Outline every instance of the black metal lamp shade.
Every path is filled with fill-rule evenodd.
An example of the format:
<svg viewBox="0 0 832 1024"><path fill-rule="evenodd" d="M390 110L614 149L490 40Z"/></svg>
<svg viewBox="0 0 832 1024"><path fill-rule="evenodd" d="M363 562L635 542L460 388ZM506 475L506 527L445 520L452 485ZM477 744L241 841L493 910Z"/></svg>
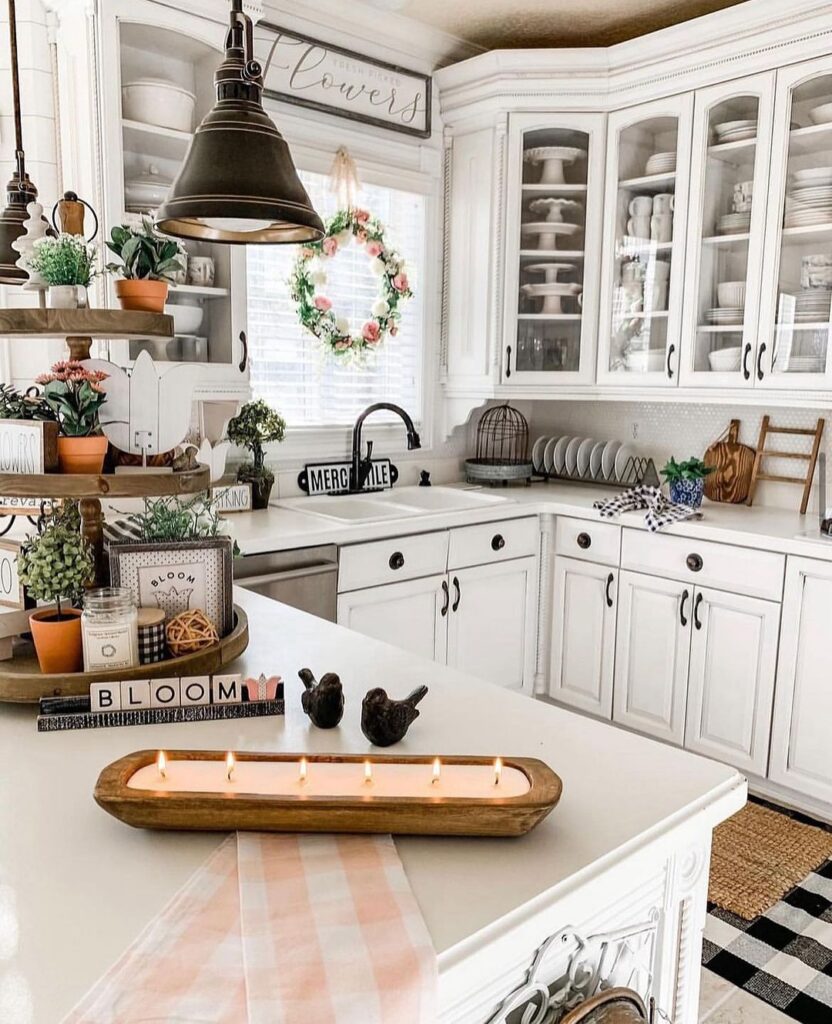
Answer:
<svg viewBox="0 0 832 1024"><path fill-rule="evenodd" d="M324 228L298 176L287 144L262 107L262 67L253 57L253 33L250 19L241 11L241 0L233 0L225 57L215 75L217 102L197 129L179 173L167 197L156 213L156 224L161 232L180 237L236 244L280 244L316 241L323 237Z"/></svg>

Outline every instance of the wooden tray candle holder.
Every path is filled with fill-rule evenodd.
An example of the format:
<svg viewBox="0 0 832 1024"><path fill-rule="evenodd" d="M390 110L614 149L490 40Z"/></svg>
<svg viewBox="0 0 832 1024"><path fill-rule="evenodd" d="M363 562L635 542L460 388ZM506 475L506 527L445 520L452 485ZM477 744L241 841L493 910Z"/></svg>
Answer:
<svg viewBox="0 0 832 1024"><path fill-rule="evenodd" d="M95 800L104 810L131 826L158 829L213 831L338 832L425 835L516 836L529 832L558 804L563 786L559 776L540 760L520 757L365 755L316 755L183 750L167 751L142 750L115 761L101 772L94 791Z"/></svg>

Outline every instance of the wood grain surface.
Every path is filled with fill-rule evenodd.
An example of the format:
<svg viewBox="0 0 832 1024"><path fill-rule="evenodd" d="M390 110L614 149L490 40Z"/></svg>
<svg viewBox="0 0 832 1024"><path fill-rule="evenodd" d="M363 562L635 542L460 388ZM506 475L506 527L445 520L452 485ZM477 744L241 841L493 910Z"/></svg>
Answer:
<svg viewBox="0 0 832 1024"><path fill-rule="evenodd" d="M0 336L54 337L83 336L87 338L105 338L138 339L152 337L162 337L169 338L173 336L173 319L170 315L114 309L67 309L1 308L0 313Z"/></svg>
<svg viewBox="0 0 832 1024"><path fill-rule="evenodd" d="M710 500L727 503L743 503L748 496L754 463L755 453L754 449L738 441L740 420L732 420L728 428L726 436L713 444L706 451L703 458L705 465L714 467L715 471L706 477L704 486L705 494Z"/></svg>

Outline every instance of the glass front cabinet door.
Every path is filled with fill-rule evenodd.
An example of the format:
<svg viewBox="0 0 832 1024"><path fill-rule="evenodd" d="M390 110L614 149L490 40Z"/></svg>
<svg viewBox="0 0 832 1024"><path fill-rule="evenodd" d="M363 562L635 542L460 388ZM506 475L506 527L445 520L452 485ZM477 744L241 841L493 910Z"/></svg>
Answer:
<svg viewBox="0 0 832 1024"><path fill-rule="evenodd" d="M832 361L830 357L830 329L832 325L832 59L826 57L777 71L771 175L763 284L765 304L755 377L755 386L769 388L810 389L829 388L832 383Z"/></svg>
<svg viewBox="0 0 832 1024"><path fill-rule="evenodd" d="M696 92L695 103L683 317L681 383L699 386L750 387L754 385L758 343L758 322L771 136L775 73L766 73Z"/></svg>
<svg viewBox="0 0 832 1024"><path fill-rule="evenodd" d="M624 386L675 386L678 382L682 290L684 282L685 234L690 158L693 94L686 94L618 111L609 116L608 127L606 189L598 376L599 382Z"/></svg>
<svg viewBox="0 0 832 1024"><path fill-rule="evenodd" d="M509 121L506 228L506 283L503 385L587 384L593 381L596 345L604 157L604 114L513 114Z"/></svg>

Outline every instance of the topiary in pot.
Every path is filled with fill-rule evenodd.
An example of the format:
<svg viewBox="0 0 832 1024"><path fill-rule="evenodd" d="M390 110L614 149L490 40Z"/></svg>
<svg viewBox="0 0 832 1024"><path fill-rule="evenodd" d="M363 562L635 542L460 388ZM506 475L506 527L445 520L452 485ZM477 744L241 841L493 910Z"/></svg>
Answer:
<svg viewBox="0 0 832 1024"><path fill-rule="evenodd" d="M182 269L183 248L177 240L159 233L148 218L142 217L141 228L119 225L112 228L111 237L106 243L107 247L121 259L121 264L107 264L107 270L119 275L121 279L116 281L116 294L123 309L162 313L167 297L169 284Z"/></svg>
<svg viewBox="0 0 832 1024"><path fill-rule="evenodd" d="M286 425L282 416L260 398L243 405L238 415L229 422L227 436L232 443L244 447L251 453L252 461L244 463L237 470L237 481L250 483L252 487L252 505L255 510L267 508L275 474L265 465L265 444L284 440Z"/></svg>

